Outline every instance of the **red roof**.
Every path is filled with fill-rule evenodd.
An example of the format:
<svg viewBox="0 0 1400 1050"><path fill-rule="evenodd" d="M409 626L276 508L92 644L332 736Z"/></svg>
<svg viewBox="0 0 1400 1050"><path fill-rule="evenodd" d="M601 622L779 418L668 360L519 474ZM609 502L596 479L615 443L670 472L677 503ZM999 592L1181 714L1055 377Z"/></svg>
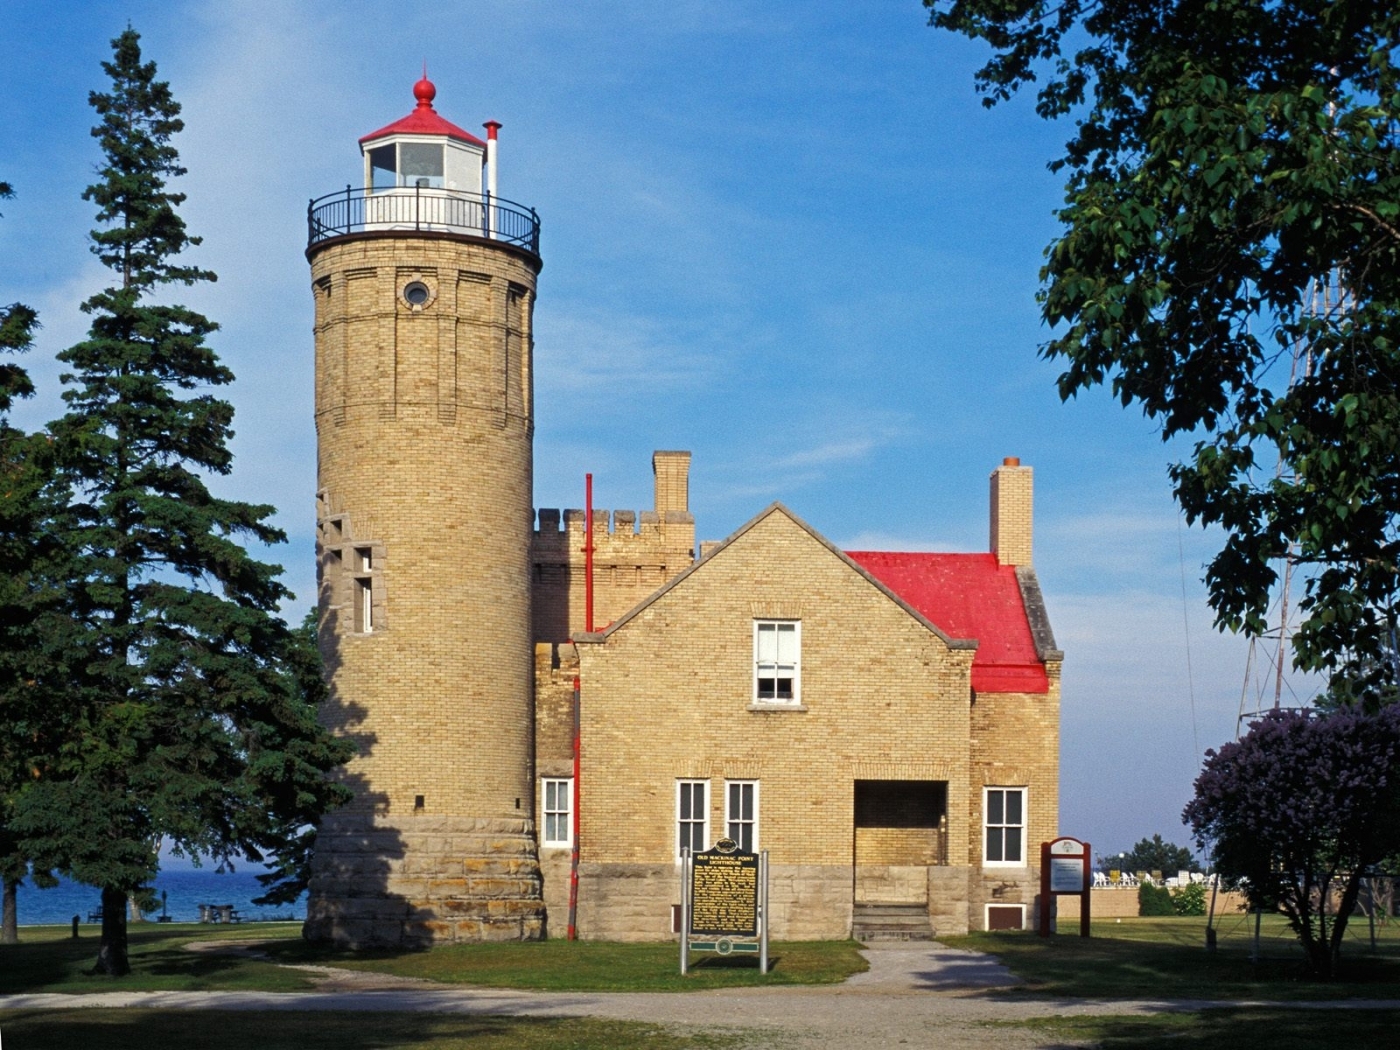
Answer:
<svg viewBox="0 0 1400 1050"><path fill-rule="evenodd" d="M417 101L416 107L411 113L397 121L359 139L360 144L395 134L415 134L444 136L485 148L482 140L438 115L432 105L436 92L435 86L425 76L414 85L414 94Z"/></svg>
<svg viewBox="0 0 1400 1050"><path fill-rule="evenodd" d="M1049 692L1046 670L1037 652L1014 567L999 565L993 554L948 554L847 551L849 557L935 625L954 638L979 641L971 672L971 686L977 692Z"/></svg>

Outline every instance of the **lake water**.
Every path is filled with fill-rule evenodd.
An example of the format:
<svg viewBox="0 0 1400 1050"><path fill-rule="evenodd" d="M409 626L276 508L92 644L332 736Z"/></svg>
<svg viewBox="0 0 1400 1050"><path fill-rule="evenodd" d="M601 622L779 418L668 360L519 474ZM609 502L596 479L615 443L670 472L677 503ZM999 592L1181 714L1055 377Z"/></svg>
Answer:
<svg viewBox="0 0 1400 1050"><path fill-rule="evenodd" d="M264 891L256 876L261 869L254 864L232 872L217 873L213 868L161 870L154 883L157 900L165 893L168 913L174 922L194 922L200 919L200 904L233 905L245 920L305 919L306 907L305 896L291 905L255 906L250 902ZM97 909L100 903L100 890L65 880L52 889L37 889L28 880L20 886L17 899L18 920L21 925L68 924L76 914L85 922L89 913ZM157 911L149 916L153 921L161 912Z"/></svg>

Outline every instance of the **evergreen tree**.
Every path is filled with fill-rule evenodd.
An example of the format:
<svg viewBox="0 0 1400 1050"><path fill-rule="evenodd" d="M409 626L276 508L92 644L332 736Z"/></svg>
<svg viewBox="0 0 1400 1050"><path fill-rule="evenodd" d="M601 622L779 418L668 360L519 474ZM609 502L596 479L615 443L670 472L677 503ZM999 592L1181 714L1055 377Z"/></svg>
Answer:
<svg viewBox="0 0 1400 1050"><path fill-rule="evenodd" d="M49 442L41 435L31 435L10 425L8 413L16 400L32 396L33 387L26 370L15 361L0 361L0 561L6 568L0 575L0 883L3 887L3 918L0 922L0 942L15 943L18 939L17 892L20 881L30 873L29 855L11 823L19 794L40 769L35 759L51 736L55 710L51 702L53 685L60 679L64 658L71 654L56 601L60 545L56 544L53 526L63 502L54 486ZM12 355L29 351L38 322L36 312L20 302L0 308L0 351ZM0 198L12 197L11 186L0 181ZM46 872L32 874L41 883L48 881Z"/></svg>
<svg viewBox="0 0 1400 1050"><path fill-rule="evenodd" d="M1195 871L1200 870L1189 849L1164 840L1160 834L1155 834L1150 838L1145 838L1136 843L1122 858L1110 858L1113 862L1112 866L1131 872L1144 871L1148 872L1159 871L1166 877L1174 877L1180 870Z"/></svg>
<svg viewBox="0 0 1400 1050"><path fill-rule="evenodd" d="M103 923L97 970L114 975L127 973L126 904L156 873L158 844L164 839L179 853L212 855L221 863L295 848L322 813L349 793L325 778L349 751L320 728L297 679L305 660L293 632L275 613L287 594L274 567L251 558L243 542L281 543L283 536L268 520L273 508L217 498L203 477L229 473L232 406L208 392L233 380L205 341L217 326L192 309L158 301L168 287L214 280L214 275L177 258L197 243L176 211L185 197L167 189L167 180L185 173L170 139L183 128L179 105L140 50L138 34L130 28L113 41L110 92L90 94L103 158L98 180L83 195L98 208L92 249L116 280L82 305L92 319L88 338L58 356L73 371L63 376L68 413L52 425L58 469L73 491L68 539L74 557L66 603L87 638L83 663L72 675L66 698L73 728L52 755L55 770L22 793L16 823L38 862L102 889Z"/></svg>

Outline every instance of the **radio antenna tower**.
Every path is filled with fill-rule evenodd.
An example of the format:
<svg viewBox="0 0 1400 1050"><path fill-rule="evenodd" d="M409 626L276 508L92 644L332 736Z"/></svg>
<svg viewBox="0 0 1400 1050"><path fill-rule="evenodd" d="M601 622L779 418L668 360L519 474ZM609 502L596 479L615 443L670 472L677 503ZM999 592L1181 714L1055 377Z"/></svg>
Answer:
<svg viewBox="0 0 1400 1050"><path fill-rule="evenodd" d="M1242 735L1249 725L1269 710L1303 710L1309 708L1312 697L1298 694L1288 676L1293 634L1291 594L1296 558L1296 545L1290 544L1282 559L1281 582L1271 616L1274 626L1250 639L1244 680L1237 718L1237 736ZM1348 296L1335 270L1322 279L1314 279L1309 283L1307 309L1311 317L1332 320L1349 308ZM1314 362L1312 344L1300 338L1293 346L1288 389L1310 377ZM1276 478L1284 479L1285 467L1281 456L1276 471Z"/></svg>

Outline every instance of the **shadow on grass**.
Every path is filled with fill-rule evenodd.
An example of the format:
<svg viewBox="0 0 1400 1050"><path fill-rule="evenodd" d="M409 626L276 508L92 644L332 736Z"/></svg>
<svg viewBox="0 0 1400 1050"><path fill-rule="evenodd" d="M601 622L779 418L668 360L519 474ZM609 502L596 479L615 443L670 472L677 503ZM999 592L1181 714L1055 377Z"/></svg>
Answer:
<svg viewBox="0 0 1400 1050"><path fill-rule="evenodd" d="M760 960L757 954L734 955L725 956L704 954L699 956L692 955L687 966L692 973L698 970L715 971L751 971L755 976L759 974ZM769 955L768 972L773 973L779 969L782 959L781 955Z"/></svg>
<svg viewBox="0 0 1400 1050"><path fill-rule="evenodd" d="M88 992L118 990L167 990L262 989L274 991L306 990L314 986L306 975L237 953L193 952L184 946L191 941L236 939L227 935L209 937L199 928L132 930L128 936L132 973L120 979L92 973L98 950L98 938L34 934L0 950L0 995L33 992ZM245 938L256 939L259 931L250 927L242 931Z"/></svg>
<svg viewBox="0 0 1400 1050"><path fill-rule="evenodd" d="M1252 963L1248 946L1238 943L1208 953L1202 944L1174 939L1147 940L1096 935L1088 940L1068 935L1043 939L1027 932L971 935L945 939L950 946L988 953L998 958L1025 983L1020 992L1080 998L1316 1000L1400 998L1400 959L1393 954L1368 955L1356 948L1342 959L1337 980L1322 982L1305 979L1301 950L1278 939L1266 945L1269 954Z"/></svg>
<svg viewBox="0 0 1400 1050"><path fill-rule="evenodd" d="M1392 1009L1361 1009L1222 1008L1196 1012L1142 1016L1057 1018L1023 1025L1081 1044L1087 1040L1102 1050L1156 1050L1166 1044L1178 1050L1304 1050L1327 1046L1381 1047L1394 1044L1400 1012Z"/></svg>
<svg viewBox="0 0 1400 1050"><path fill-rule="evenodd" d="M642 1023L579 1018L513 1018L376 1012L372 1017L350 1013L112 1010L86 1009L66 1011L11 1011L0 1013L0 1028L7 1042L18 1047L44 1047L48 1050L150 1050L151 1046L196 1047L206 1050L243 1050L255 1046L262 1050L376 1050L389 1047L445 1050L610 1050L622 1046L634 1050L716 1050L744 1045L738 1036L707 1034L692 1035Z"/></svg>

